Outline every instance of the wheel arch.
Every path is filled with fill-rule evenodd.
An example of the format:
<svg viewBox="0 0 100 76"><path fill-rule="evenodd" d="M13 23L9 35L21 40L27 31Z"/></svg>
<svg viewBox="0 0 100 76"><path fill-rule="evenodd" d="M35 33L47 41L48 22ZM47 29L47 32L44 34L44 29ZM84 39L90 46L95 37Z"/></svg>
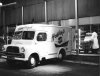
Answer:
<svg viewBox="0 0 100 76"><path fill-rule="evenodd" d="M40 59L40 58L38 54L37 53L33 53L29 56L28 60L30 57L30 56L34 56L39 63Z"/></svg>
<svg viewBox="0 0 100 76"><path fill-rule="evenodd" d="M57 54L62 53L65 58L66 54L66 50L64 48L60 48L59 52L57 52L59 53ZM58 55L56 56L58 57Z"/></svg>

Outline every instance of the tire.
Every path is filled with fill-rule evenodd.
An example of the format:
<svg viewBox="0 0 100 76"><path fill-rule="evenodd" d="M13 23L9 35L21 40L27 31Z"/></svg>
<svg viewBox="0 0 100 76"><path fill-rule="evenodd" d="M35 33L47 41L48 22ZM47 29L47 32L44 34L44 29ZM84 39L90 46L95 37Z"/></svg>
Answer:
<svg viewBox="0 0 100 76"><path fill-rule="evenodd" d="M66 54L65 50L61 50L58 55L58 61L63 61L66 55Z"/></svg>
<svg viewBox="0 0 100 76"><path fill-rule="evenodd" d="M28 62L28 67L32 68L37 66L37 61L35 57L34 56L30 56Z"/></svg>
<svg viewBox="0 0 100 76"><path fill-rule="evenodd" d="M64 58L62 53L59 53L58 56L58 60L60 61L64 60L62 59Z"/></svg>

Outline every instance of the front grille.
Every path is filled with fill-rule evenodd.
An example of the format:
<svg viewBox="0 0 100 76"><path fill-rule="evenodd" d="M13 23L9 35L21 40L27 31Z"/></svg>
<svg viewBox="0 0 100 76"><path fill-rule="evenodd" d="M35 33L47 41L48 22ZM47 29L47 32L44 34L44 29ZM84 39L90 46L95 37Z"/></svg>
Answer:
<svg viewBox="0 0 100 76"><path fill-rule="evenodd" d="M19 47L11 46L7 47L7 48L6 52L13 53L19 53Z"/></svg>
<svg viewBox="0 0 100 76"><path fill-rule="evenodd" d="M14 57L24 58L26 56L22 53L11 53L5 52L4 55Z"/></svg>

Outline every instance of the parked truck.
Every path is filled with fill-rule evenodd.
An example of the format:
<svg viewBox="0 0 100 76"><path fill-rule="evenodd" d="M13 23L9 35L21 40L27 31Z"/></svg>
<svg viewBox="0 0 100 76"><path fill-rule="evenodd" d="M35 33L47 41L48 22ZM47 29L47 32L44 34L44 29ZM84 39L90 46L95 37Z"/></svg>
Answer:
<svg viewBox="0 0 100 76"><path fill-rule="evenodd" d="M59 26L48 24L28 24L26 25L22 25L16 26L15 32L12 40L11 44L4 45L2 49L3 51L1 52L2 56L2 58L5 58L8 64L12 64L13 63L14 65L15 61L21 62L20 61L28 62L27 63L27 65L31 67L35 67L36 65L40 63L40 61L48 59L56 58L60 60L63 60L65 56L71 54L71 52L74 48L73 42L74 38L74 33L72 33L72 29L71 27L67 27Z"/></svg>

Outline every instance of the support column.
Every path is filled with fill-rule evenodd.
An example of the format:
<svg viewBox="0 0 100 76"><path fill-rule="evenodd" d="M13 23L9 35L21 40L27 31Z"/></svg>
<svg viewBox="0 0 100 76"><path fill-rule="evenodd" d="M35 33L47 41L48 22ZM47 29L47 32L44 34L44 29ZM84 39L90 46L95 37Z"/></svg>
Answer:
<svg viewBox="0 0 100 76"><path fill-rule="evenodd" d="M45 13L45 22L47 25L48 21L47 12L47 0L44 0L45 4L44 3Z"/></svg>
<svg viewBox="0 0 100 76"><path fill-rule="evenodd" d="M24 9L22 5L22 26L24 23Z"/></svg>
<svg viewBox="0 0 100 76"><path fill-rule="evenodd" d="M75 15L76 27L76 52L78 56L79 52L79 29L78 31L79 26L78 28L79 24L78 13L78 0L75 0Z"/></svg>

